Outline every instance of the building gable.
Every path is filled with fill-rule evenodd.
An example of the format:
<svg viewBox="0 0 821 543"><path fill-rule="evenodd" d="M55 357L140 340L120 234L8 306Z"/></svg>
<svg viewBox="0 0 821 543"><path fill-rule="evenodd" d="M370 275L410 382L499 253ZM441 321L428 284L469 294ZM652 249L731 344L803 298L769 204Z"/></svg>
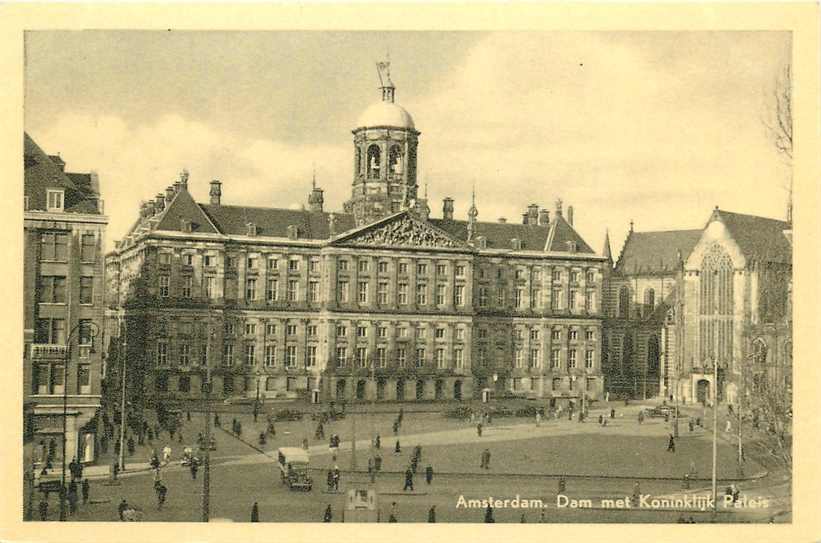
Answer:
<svg viewBox="0 0 821 543"><path fill-rule="evenodd" d="M182 188L176 194L173 199L163 212L156 230L173 231L184 231L182 226L185 221L190 222L190 232L218 234L220 233L213 223L193 199L186 189Z"/></svg>
<svg viewBox="0 0 821 543"><path fill-rule="evenodd" d="M332 242L333 246L353 246L426 249L460 251L473 251L472 247L441 229L417 218L411 212L403 211L370 224L343 235Z"/></svg>

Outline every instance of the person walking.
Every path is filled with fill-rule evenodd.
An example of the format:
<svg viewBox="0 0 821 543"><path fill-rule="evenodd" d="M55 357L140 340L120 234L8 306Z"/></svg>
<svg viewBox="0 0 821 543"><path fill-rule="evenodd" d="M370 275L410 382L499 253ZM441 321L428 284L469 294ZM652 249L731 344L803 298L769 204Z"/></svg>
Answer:
<svg viewBox="0 0 821 543"><path fill-rule="evenodd" d="M198 466L198 461L196 457L192 457L190 461L190 471L192 479L192 480L196 480L197 478Z"/></svg>
<svg viewBox="0 0 821 543"><path fill-rule="evenodd" d="M688 422L689 433L690 432L692 433L694 430L694 423L692 419L691 418Z"/></svg>
<svg viewBox="0 0 821 543"><path fill-rule="evenodd" d="M486 448L484 452L485 456L485 469L489 469L490 466L489 466L491 458L491 454L489 450L489 449Z"/></svg>
<svg viewBox="0 0 821 543"><path fill-rule="evenodd" d="M75 482L72 482L69 486L67 497L69 504L69 513L72 515L76 514L77 510L78 497L77 490L77 486Z"/></svg>
<svg viewBox="0 0 821 543"><path fill-rule="evenodd" d="M638 414L638 423L640 426L643 422L644 418L644 412L642 411L641 410Z"/></svg>
<svg viewBox="0 0 821 543"><path fill-rule="evenodd" d="M125 520L124 515L125 511L129 508L127 501L123 498L122 498L120 503L118 506L118 512L120 520L120 521L124 521Z"/></svg>
<svg viewBox="0 0 821 543"><path fill-rule="evenodd" d="M400 441L397 439L395 446L394 454L397 455L401 454L401 452Z"/></svg>
<svg viewBox="0 0 821 543"><path fill-rule="evenodd" d="M86 477L82 482L81 488L82 494L82 498L83 506L87 504L89 500L90 488L90 483Z"/></svg>
<svg viewBox="0 0 821 543"><path fill-rule="evenodd" d="M477 433L478 437L482 437L482 432L483 426L481 422L479 422L476 427L477 429Z"/></svg>
<svg viewBox="0 0 821 543"><path fill-rule="evenodd" d="M669 434L669 439L668 443L667 452L671 452L675 453L675 440L673 434Z"/></svg>
<svg viewBox="0 0 821 543"><path fill-rule="evenodd" d="M391 511L390 513L388 522L390 523L394 523L398 522L398 519L397 506L396 502L392 502L391 507Z"/></svg>
<svg viewBox="0 0 821 543"><path fill-rule="evenodd" d="M332 514L332 509L330 504L328 504L324 512L323 518L323 522L328 523L332 522L333 515Z"/></svg>
<svg viewBox="0 0 821 543"><path fill-rule="evenodd" d="M428 523L436 523L436 516L435 505L429 509L428 514Z"/></svg>
<svg viewBox="0 0 821 543"><path fill-rule="evenodd" d="M426 484L429 485L432 483L433 475L434 474L432 466L428 464L425 469L425 476Z"/></svg>
<svg viewBox="0 0 821 543"><path fill-rule="evenodd" d="M486 510L485 513L484 522L487 523L495 523L494 515L492 506L488 505Z"/></svg>
<svg viewBox="0 0 821 543"><path fill-rule="evenodd" d="M333 472L330 468L327 473L327 477L326 479L328 490L328 491L332 491L333 489Z"/></svg>
<svg viewBox="0 0 821 543"><path fill-rule="evenodd" d="M162 482L158 482L156 493L157 491L158 510L161 510L166 500L167 492L167 488Z"/></svg>
<svg viewBox="0 0 821 543"><path fill-rule="evenodd" d="M339 493L339 486L341 477L341 473L339 467L335 464L333 471L333 482L334 490Z"/></svg>
<svg viewBox="0 0 821 543"><path fill-rule="evenodd" d="M413 480L413 473L409 467L405 473L405 481L403 491L408 491L406 490L414 491Z"/></svg>
<svg viewBox="0 0 821 543"><path fill-rule="evenodd" d="M251 512L251 517L250 522L254 523L259 522L259 512L258 503L254 501Z"/></svg>
<svg viewBox="0 0 821 543"><path fill-rule="evenodd" d="M40 501L38 506L40 519L42 521L46 521L48 517L48 503L47 499L44 495Z"/></svg>
<svg viewBox="0 0 821 543"><path fill-rule="evenodd" d="M381 439L380 434L377 433L375 439L375 448L377 449L381 449Z"/></svg>
<svg viewBox="0 0 821 543"><path fill-rule="evenodd" d="M598 418L598 422L600 426L603 425L604 421L604 417L601 413Z"/></svg>

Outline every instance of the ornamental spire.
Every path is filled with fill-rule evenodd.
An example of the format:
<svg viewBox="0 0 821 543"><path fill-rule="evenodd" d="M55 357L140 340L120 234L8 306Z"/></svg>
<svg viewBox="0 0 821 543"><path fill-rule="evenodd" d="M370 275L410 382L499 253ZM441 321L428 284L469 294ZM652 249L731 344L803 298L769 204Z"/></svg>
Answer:
<svg viewBox="0 0 821 543"><path fill-rule="evenodd" d="M390 64L389 55L386 55L386 60L376 63L378 75L380 80L380 88L382 91L382 100L385 102L393 103L395 98L395 87L390 78Z"/></svg>

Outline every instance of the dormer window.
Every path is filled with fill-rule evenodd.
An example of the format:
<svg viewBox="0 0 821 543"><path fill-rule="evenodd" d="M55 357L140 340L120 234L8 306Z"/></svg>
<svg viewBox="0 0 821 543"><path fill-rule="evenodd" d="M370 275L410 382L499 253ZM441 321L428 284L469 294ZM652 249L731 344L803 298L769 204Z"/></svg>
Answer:
<svg viewBox="0 0 821 543"><path fill-rule="evenodd" d="M50 212L62 212L64 209L64 190L47 190L47 210Z"/></svg>
<svg viewBox="0 0 821 543"><path fill-rule="evenodd" d="M297 226L295 225L289 225L287 228L288 239L292 240L296 240L298 237L299 231Z"/></svg>
<svg viewBox="0 0 821 543"><path fill-rule="evenodd" d="M257 236L257 228L256 224L250 222L246 224L247 228L247 235L251 237Z"/></svg>

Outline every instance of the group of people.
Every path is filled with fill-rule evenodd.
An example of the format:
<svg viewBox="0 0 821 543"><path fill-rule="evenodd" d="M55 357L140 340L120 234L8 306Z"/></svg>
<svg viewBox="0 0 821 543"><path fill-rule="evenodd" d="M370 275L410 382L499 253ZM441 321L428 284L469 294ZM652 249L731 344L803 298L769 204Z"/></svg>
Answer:
<svg viewBox="0 0 821 543"><path fill-rule="evenodd" d="M71 479L67 487L61 487L59 491L61 501L64 495L66 501L68 505L68 514L73 515L77 513L80 500L81 498L83 506L89 502L90 496L90 484L87 478L82 478L82 464L78 462L75 458L70 465ZM49 493L44 491L38 506L39 517L42 522L48 520L49 504Z"/></svg>

